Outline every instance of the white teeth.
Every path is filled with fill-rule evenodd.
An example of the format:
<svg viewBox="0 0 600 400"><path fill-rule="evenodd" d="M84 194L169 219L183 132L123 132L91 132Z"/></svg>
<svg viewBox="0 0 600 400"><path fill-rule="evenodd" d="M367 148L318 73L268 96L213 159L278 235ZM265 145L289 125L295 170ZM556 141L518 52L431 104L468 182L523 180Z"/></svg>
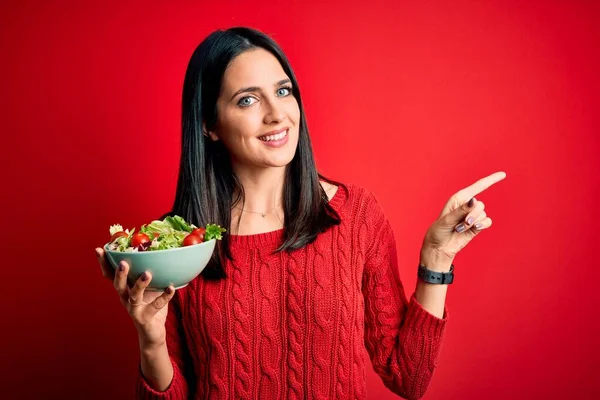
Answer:
<svg viewBox="0 0 600 400"><path fill-rule="evenodd" d="M283 139L287 134L288 132L287 130L285 131L275 135L267 136L259 138L260 140L267 141L274 141Z"/></svg>

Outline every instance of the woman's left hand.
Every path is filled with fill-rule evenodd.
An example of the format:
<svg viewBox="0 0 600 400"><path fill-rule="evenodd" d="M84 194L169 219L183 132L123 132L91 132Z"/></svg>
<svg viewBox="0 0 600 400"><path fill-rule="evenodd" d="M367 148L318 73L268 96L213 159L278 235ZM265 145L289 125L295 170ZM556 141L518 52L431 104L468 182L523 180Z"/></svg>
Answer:
<svg viewBox="0 0 600 400"><path fill-rule="evenodd" d="M481 230L491 227L492 221L484 210L485 206L483 202L479 201L474 197L506 177L506 173L501 171L490 175L457 192L448 200L439 217L431 226L426 233L423 243L422 251L429 251L451 262L459 251L462 250Z"/></svg>

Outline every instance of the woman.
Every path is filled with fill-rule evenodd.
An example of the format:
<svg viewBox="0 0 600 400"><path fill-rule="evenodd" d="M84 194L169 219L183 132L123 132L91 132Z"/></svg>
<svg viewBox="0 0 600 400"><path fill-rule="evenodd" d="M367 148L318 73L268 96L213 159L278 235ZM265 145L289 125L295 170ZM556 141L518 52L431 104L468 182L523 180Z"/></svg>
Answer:
<svg viewBox="0 0 600 400"><path fill-rule="evenodd" d="M500 171L455 194L426 234L421 251L420 279L414 294L407 300L399 275L393 230L373 195L361 187L329 181L317 173L297 81L285 55L276 43L263 33L245 27L213 32L196 49L187 68L183 90L182 151L176 198L171 212L199 226L216 222L229 230L205 271L185 288L175 291L171 286L163 294L144 291L153 277L147 272L130 288L127 283L128 264L122 263L115 275L100 248L96 249L104 275L113 281L122 303L131 316L138 331L141 357L136 389L139 398L245 398L274 399L287 398L365 398L365 364L362 353L364 342L376 371L390 390L410 400L423 396L436 365L447 318L444 302L454 256L480 231L492 225L482 203L472 197L506 176Z"/></svg>

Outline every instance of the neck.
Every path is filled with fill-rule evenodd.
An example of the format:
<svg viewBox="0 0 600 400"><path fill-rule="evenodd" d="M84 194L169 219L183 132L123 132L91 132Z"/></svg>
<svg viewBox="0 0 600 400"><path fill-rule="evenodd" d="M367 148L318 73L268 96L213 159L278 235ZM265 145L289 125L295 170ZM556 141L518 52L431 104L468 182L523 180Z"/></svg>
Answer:
<svg viewBox="0 0 600 400"><path fill-rule="evenodd" d="M278 167L255 169L245 168L234 168L235 173L239 180L244 190L245 196L244 210L263 213L269 212L278 206L283 203L283 189L285 177L285 167ZM239 202L236 206L241 208L243 203ZM238 195L237 191L234 195L234 200Z"/></svg>

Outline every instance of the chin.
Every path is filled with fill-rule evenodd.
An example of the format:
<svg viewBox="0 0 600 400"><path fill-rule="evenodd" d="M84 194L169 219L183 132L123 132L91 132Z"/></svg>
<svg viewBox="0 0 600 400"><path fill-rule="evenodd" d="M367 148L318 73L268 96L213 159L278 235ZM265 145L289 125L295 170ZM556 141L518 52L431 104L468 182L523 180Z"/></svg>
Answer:
<svg viewBox="0 0 600 400"><path fill-rule="evenodd" d="M291 163L295 155L296 151L296 146L287 146L284 148L282 148L268 155L265 160L265 164L271 167L282 167L286 166Z"/></svg>
<svg viewBox="0 0 600 400"><path fill-rule="evenodd" d="M291 156L281 157L273 157L269 160L265 160L267 165L270 167L284 167L290 164L293 159L293 153Z"/></svg>

